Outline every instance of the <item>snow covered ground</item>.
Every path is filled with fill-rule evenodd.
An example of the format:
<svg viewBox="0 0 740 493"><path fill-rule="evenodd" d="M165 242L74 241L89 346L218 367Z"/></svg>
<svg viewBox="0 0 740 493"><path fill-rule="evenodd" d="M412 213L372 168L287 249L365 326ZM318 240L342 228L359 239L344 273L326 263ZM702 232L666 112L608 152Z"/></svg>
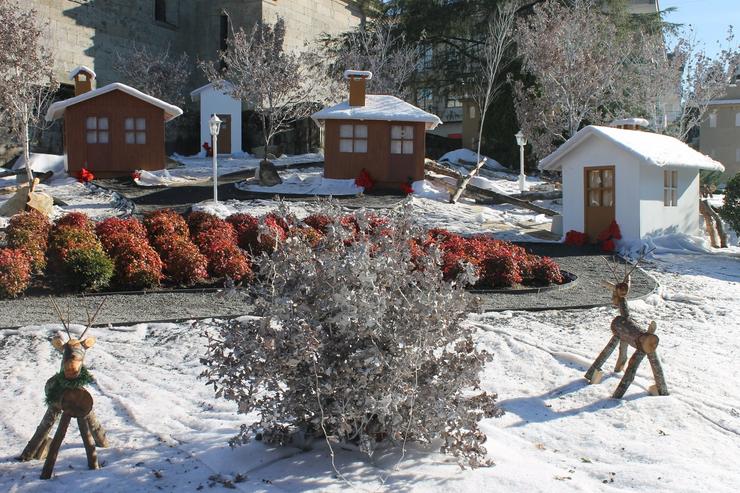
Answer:
<svg viewBox="0 0 740 493"><path fill-rule="evenodd" d="M245 191L267 193L331 196L356 195L362 193L365 189L356 185L354 179L343 180L337 179L328 179L323 177L323 167L298 170L286 170L279 173L284 183L268 187L259 185L259 181L251 180L237 183L236 188Z"/></svg>
<svg viewBox="0 0 740 493"><path fill-rule="evenodd" d="M333 472L327 447L320 439L308 453L294 448L269 448L257 442L232 450L225 443L247 417L237 416L234 404L216 399L199 375L204 342L201 329L189 323L140 325L93 330L99 341L89 352L86 361L98 382L91 387L98 416L107 429L111 447L97 451L104 466L100 471L87 471L84 452L73 423L62 448L52 481L38 480L42 462L15 462L43 413L43 384L59 367L60 356L52 349L49 338L60 326L34 326L0 334L1 374L0 405L0 491L148 492L158 490L192 491L240 478L233 486L240 491L483 491L570 492L574 491L731 492L740 484L740 386L736 383L740 337L736 331L740 313L740 259L729 254L662 254L651 260L647 268L663 285L658 293L630 305L640 325L655 319L661 340L659 349L671 395L653 398L645 392L653 380L645 363L623 401L610 398L620 376L607 371L601 385L586 385L582 374L610 337L609 323L616 310L607 307L582 311L514 312L473 314L468 321L478 328L478 344L495 355L482 376L483 389L498 392L505 416L483 422L489 453L497 466L475 470L461 470L452 459L429 449L412 447L397 467L398 449L381 450L371 461L350 448L337 448L337 465L346 482Z"/></svg>

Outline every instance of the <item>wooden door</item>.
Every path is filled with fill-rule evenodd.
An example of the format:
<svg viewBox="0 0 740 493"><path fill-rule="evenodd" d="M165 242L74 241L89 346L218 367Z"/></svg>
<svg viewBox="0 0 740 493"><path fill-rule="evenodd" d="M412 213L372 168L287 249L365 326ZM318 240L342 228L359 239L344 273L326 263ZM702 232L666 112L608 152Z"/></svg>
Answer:
<svg viewBox="0 0 740 493"><path fill-rule="evenodd" d="M217 137L218 148L217 149L218 154L231 154L231 114L217 114L218 118L222 120L219 133ZM212 141L210 145L214 145Z"/></svg>
<svg viewBox="0 0 740 493"><path fill-rule="evenodd" d="M608 167L588 167L584 168L585 232L594 243L601 232L607 229L615 218L615 169L612 165Z"/></svg>

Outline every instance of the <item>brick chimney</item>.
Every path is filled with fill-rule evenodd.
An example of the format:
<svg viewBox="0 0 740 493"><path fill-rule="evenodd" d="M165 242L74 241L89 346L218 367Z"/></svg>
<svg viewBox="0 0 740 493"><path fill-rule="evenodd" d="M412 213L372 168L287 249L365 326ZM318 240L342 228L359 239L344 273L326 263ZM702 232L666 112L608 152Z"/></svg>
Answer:
<svg viewBox="0 0 740 493"><path fill-rule="evenodd" d="M78 66L70 72L69 77L75 81L75 96L83 94L92 90L92 85L96 75L92 69L84 66Z"/></svg>
<svg viewBox="0 0 740 493"><path fill-rule="evenodd" d="M349 106L354 107L365 106L366 86L366 81L372 79L372 72L355 70L345 70L344 75L345 79L349 80Z"/></svg>
<svg viewBox="0 0 740 493"><path fill-rule="evenodd" d="M610 126L615 128L631 130L642 130L642 126L646 128L649 126L649 121L645 119L641 118L626 118L624 119L619 119L612 122Z"/></svg>

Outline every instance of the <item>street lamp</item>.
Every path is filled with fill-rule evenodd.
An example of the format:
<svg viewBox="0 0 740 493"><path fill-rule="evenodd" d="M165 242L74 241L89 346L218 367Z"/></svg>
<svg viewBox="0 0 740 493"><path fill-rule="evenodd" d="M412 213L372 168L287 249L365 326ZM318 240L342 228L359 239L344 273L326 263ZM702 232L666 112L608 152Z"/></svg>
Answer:
<svg viewBox="0 0 740 493"><path fill-rule="evenodd" d="M217 183L217 139L222 121L218 118L217 114L213 114L209 121L209 127L212 138L213 145L212 150L212 161L213 183L213 199L214 203L218 202Z"/></svg>
<svg viewBox="0 0 740 493"><path fill-rule="evenodd" d="M520 172L518 181L519 185L520 192L524 192L526 188L526 177L524 173L524 147L528 143L526 138L520 129L515 136L517 143L520 148Z"/></svg>

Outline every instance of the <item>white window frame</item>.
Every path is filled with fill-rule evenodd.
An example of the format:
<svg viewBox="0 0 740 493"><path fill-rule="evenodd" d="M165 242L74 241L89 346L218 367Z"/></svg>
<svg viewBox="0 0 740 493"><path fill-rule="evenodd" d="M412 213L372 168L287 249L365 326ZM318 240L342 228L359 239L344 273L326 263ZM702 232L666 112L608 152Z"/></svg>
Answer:
<svg viewBox="0 0 740 493"><path fill-rule="evenodd" d="M86 140L86 144L97 144L106 145L110 143L110 121L108 117L94 116L87 116L85 120Z"/></svg>
<svg viewBox="0 0 740 493"><path fill-rule="evenodd" d="M364 124L340 124L339 133L339 152L344 153L367 153L368 149L368 125Z"/></svg>
<svg viewBox="0 0 740 493"><path fill-rule="evenodd" d="M664 170L664 207L677 207L678 191L678 170Z"/></svg>
<svg viewBox="0 0 740 493"><path fill-rule="evenodd" d="M390 153L396 155L410 155L414 154L414 125L391 125L391 142Z"/></svg>
<svg viewBox="0 0 740 493"><path fill-rule="evenodd" d="M717 123L718 117L716 110L715 112L711 112L709 115L709 127L711 128L715 128L717 127Z"/></svg>
<svg viewBox="0 0 740 493"><path fill-rule="evenodd" d="M127 145L145 145L147 142L147 119L144 117L126 117L124 120L124 143Z"/></svg>
<svg viewBox="0 0 740 493"><path fill-rule="evenodd" d="M735 125L736 127L740 127L740 112L737 112L735 115Z"/></svg>

